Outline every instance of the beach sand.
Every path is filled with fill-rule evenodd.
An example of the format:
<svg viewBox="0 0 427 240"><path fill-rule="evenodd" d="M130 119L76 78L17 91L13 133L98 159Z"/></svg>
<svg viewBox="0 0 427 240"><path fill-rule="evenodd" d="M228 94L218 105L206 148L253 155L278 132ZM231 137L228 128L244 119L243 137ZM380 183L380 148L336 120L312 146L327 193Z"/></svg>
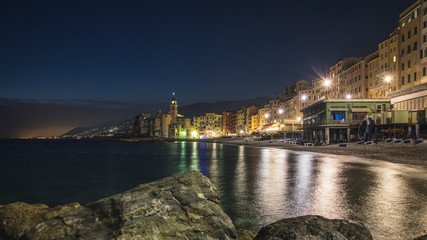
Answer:
<svg viewBox="0 0 427 240"><path fill-rule="evenodd" d="M339 144L334 144L323 146L318 146L308 147L300 145L294 145L280 142L276 139L272 140L254 141L248 141L241 138L222 138L220 139L210 139L204 141L223 143L237 145L245 145L257 147L274 147L298 151L305 151L341 155L350 155L370 159L382 160L397 163L427 166L427 142L415 145L416 144L397 144L381 142L367 146L363 144L359 145L355 142L347 143L347 147L340 147Z"/></svg>

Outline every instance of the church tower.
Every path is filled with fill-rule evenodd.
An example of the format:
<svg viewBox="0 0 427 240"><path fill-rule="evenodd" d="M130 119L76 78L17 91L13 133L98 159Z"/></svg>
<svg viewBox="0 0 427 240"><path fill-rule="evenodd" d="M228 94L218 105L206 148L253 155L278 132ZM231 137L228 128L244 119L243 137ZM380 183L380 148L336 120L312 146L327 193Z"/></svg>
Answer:
<svg viewBox="0 0 427 240"><path fill-rule="evenodd" d="M177 122L178 109L178 105L176 99L174 98L172 98L170 106L171 122L171 124L176 124Z"/></svg>

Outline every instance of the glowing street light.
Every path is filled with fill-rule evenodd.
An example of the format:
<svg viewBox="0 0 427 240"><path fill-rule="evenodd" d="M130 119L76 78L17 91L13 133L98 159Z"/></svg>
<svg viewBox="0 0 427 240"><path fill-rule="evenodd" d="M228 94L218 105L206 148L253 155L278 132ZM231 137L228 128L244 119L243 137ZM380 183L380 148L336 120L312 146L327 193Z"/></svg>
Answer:
<svg viewBox="0 0 427 240"><path fill-rule="evenodd" d="M385 82L389 83L388 84L388 95L389 95L391 91L390 85L391 79L392 81L392 76L389 75L385 77Z"/></svg>
<svg viewBox="0 0 427 240"><path fill-rule="evenodd" d="M324 80L324 85L327 89L326 98L328 98L329 92L329 87L331 84L331 80L327 79Z"/></svg>
<svg viewBox="0 0 427 240"><path fill-rule="evenodd" d="M349 94L347 94L346 97L346 99L351 99L353 97Z"/></svg>
<svg viewBox="0 0 427 240"><path fill-rule="evenodd" d="M283 112L283 109L279 109L278 112L280 114L284 113Z"/></svg>
<svg viewBox="0 0 427 240"><path fill-rule="evenodd" d="M297 122L300 122L301 121L301 117L297 117Z"/></svg>
<svg viewBox="0 0 427 240"><path fill-rule="evenodd" d="M193 131L192 133L192 137L195 138L197 138L197 131Z"/></svg>
<svg viewBox="0 0 427 240"><path fill-rule="evenodd" d="M266 114L264 115L266 119L269 118L269 114L268 113L264 113Z"/></svg>
<svg viewBox="0 0 427 240"><path fill-rule="evenodd" d="M303 101L307 100L307 95L302 95L301 98Z"/></svg>

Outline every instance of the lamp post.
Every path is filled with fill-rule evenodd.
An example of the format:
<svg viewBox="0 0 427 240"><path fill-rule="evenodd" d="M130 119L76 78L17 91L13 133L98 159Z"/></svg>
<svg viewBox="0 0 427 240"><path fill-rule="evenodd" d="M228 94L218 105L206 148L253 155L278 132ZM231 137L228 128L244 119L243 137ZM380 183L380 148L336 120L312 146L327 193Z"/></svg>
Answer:
<svg viewBox="0 0 427 240"><path fill-rule="evenodd" d="M269 113L265 113L264 118L265 116L265 123L268 124L268 122L267 122L269 117Z"/></svg>
<svg viewBox="0 0 427 240"><path fill-rule="evenodd" d="M283 109L278 109L279 117L279 122L282 123L283 122L282 119L282 115L284 111ZM281 126L280 130L283 130ZM282 127L282 124L281 125Z"/></svg>
<svg viewBox="0 0 427 240"><path fill-rule="evenodd" d="M307 94L306 96L305 94L301 96L301 100L305 101L307 98Z"/></svg>
<svg viewBox="0 0 427 240"><path fill-rule="evenodd" d="M329 87L331 83L331 80L327 79L325 79L324 82L324 86L326 86L327 90L326 95L326 99L328 99L329 91Z"/></svg>
<svg viewBox="0 0 427 240"><path fill-rule="evenodd" d="M389 83L388 84L387 95L389 97L391 90L390 85L390 81L391 83L392 77L390 76L386 76L385 78L385 82Z"/></svg>

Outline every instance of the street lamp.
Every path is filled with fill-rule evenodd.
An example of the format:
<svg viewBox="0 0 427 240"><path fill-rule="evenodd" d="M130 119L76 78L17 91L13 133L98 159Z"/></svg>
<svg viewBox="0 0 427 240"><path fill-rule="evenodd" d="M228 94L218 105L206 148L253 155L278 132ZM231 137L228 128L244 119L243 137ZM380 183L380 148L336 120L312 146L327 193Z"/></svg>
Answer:
<svg viewBox="0 0 427 240"><path fill-rule="evenodd" d="M297 117L297 121L299 125L299 128L300 132L302 127L301 126L301 122L302 118L301 117ZM301 136L302 138L302 133Z"/></svg>
<svg viewBox="0 0 427 240"><path fill-rule="evenodd" d="M389 83L388 84L388 95L387 93L388 97L391 91L390 87L390 83L392 79L392 76L386 76L385 78L385 82Z"/></svg>
<svg viewBox="0 0 427 240"><path fill-rule="evenodd" d="M353 97L349 94L347 94L346 97L346 99L351 99Z"/></svg>
<svg viewBox="0 0 427 240"><path fill-rule="evenodd" d="M326 98L328 98L329 92L329 87L331 84L331 80L327 79L325 79L324 82L324 86L326 86L327 90L326 94Z"/></svg>
<svg viewBox="0 0 427 240"><path fill-rule="evenodd" d="M307 99L307 95L302 95L301 99L304 101Z"/></svg>

